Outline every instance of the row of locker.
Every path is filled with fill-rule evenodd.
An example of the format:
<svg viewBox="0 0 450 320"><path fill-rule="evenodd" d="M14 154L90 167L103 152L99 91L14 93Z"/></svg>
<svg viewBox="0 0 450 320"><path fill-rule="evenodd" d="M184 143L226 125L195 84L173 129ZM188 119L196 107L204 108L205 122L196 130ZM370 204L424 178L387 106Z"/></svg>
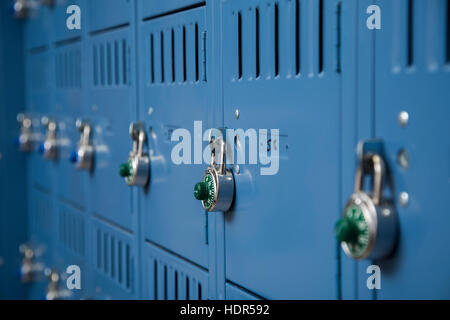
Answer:
<svg viewBox="0 0 450 320"><path fill-rule="evenodd" d="M84 18L81 30L68 30L65 25L67 1L56 2L55 7L42 7L37 16L25 21L27 114L46 116L44 124L54 123L63 146L61 159L67 159L79 139L76 118L89 119L89 134L96 157L90 172L80 172L66 160L48 162L35 153L29 155L29 207L32 238L48 246L52 261L61 268L66 264L79 264L93 279L88 297L173 298L193 297L326 298L444 298L450 295L449 256L445 251L449 185L448 83L449 79L449 5L447 0L419 1L400 0L376 1L382 11L382 30L366 29L366 9L374 1L334 0L237 1L98 1L76 1ZM205 127L232 128L279 128L279 172L272 176L260 176L261 165L230 166L234 181L234 200L230 212L206 213L192 194L193 185L202 177L205 165L176 165L171 162L171 133L180 127L192 131L194 121L202 120ZM382 141L362 145L383 156L389 180L382 192L392 201L400 229L394 256L379 261L355 262L342 254L333 230L353 189L353 180L359 164L356 149L358 141L381 137ZM129 124L137 121L144 122L142 129L148 137L149 177L148 188L130 190L116 172L130 151ZM367 266L374 263L382 266L382 289L375 292L366 288Z"/></svg>

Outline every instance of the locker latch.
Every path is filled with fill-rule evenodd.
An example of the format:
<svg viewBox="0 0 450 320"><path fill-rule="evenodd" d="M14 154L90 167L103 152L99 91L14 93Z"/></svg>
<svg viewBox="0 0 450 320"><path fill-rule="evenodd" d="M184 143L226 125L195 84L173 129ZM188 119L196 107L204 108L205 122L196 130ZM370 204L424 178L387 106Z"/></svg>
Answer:
<svg viewBox="0 0 450 320"><path fill-rule="evenodd" d="M82 121L81 119L77 119L76 124L77 129L80 133L80 139L77 145L77 149L72 152L69 159L72 163L74 163L77 169L82 170L91 170L93 165L94 153L94 147L91 141L91 125L86 121Z"/></svg>
<svg viewBox="0 0 450 320"><path fill-rule="evenodd" d="M147 136L145 130L145 125L142 121L138 123L134 123L130 125L130 136L133 142L133 148L129 155L127 162L120 165L120 174L125 180L128 185L144 187L148 184L150 171L149 167L150 165L150 159L148 153L144 151L144 147L147 142Z"/></svg>
<svg viewBox="0 0 450 320"><path fill-rule="evenodd" d="M374 150L366 151L364 144L360 146L360 150L364 150L360 157L355 177L354 192L348 201L344 211L343 216L337 223L335 229L336 235L345 253L350 257L356 259L366 259L374 260L384 258L391 254L395 246L397 234L397 220L396 213L393 202L383 197L383 183L386 173L385 161L380 153ZM372 178L372 192L363 191L365 177L370 175Z"/></svg>
<svg viewBox="0 0 450 320"><path fill-rule="evenodd" d="M207 168L202 181L196 184L194 188L194 197L202 202L204 209L210 212L225 212L229 210L232 204L235 190L234 179L232 171L226 168L225 159L226 142L221 137L210 142L211 150L211 165ZM220 163L216 164L216 151L220 149Z"/></svg>
<svg viewBox="0 0 450 320"><path fill-rule="evenodd" d="M44 157L45 159L50 160L56 160L58 153L58 144L56 135L57 127L57 122L47 117L42 117L41 122L46 128L46 134L44 142L41 143L38 150Z"/></svg>

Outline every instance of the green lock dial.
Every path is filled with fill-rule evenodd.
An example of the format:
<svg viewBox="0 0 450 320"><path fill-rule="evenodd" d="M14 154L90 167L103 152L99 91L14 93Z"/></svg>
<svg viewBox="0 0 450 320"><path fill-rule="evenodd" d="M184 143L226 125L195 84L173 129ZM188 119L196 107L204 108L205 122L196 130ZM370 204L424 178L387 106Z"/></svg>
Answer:
<svg viewBox="0 0 450 320"><path fill-rule="evenodd" d="M347 209L343 218L338 221L335 227L335 232L338 240L347 244L349 250L353 256L358 257L362 256L365 251L366 251L369 244L369 228L362 211L360 207L355 205L350 205Z"/></svg>
<svg viewBox="0 0 450 320"><path fill-rule="evenodd" d="M206 174L202 182L197 183L194 188L194 196L197 200L201 200L203 204L203 205L207 210L211 208L214 202L215 188L214 180L213 176L209 173L207 174Z"/></svg>
<svg viewBox="0 0 450 320"><path fill-rule="evenodd" d="M133 173L133 169L131 160L127 160L129 161L120 165L119 173L121 177L128 179L128 178L132 177Z"/></svg>

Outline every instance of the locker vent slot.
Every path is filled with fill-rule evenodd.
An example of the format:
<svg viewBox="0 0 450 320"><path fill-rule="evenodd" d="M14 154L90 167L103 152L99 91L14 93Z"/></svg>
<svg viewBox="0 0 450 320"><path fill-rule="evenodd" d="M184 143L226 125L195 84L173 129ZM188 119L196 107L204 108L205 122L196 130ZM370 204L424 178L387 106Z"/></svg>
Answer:
<svg viewBox="0 0 450 320"><path fill-rule="evenodd" d="M336 71L337 73L341 73L341 67L342 69L341 62L341 50L342 32L341 27L342 29L342 2L338 2L336 5Z"/></svg>
<svg viewBox="0 0 450 320"><path fill-rule="evenodd" d="M163 261L159 260L153 260L152 264L153 272L153 280L154 284L153 288L154 300L201 300L205 298L202 294L202 283L193 276L176 269L175 267L169 265ZM180 278L185 280L180 283ZM160 275L158 270L162 271Z"/></svg>
<svg viewBox="0 0 450 320"><path fill-rule="evenodd" d="M447 0L446 22L446 63L449 64L450 64L450 0Z"/></svg>
<svg viewBox="0 0 450 320"><path fill-rule="evenodd" d="M128 51L126 38L121 40L115 40L100 42L96 42L92 47L92 57L93 61L92 66L93 70L92 71L93 81L94 87L103 87L124 86L128 85L127 72Z"/></svg>
<svg viewBox="0 0 450 320"><path fill-rule="evenodd" d="M160 35L160 50L161 64L160 62L161 70L161 83L164 83L165 77L164 60L164 34L161 30Z"/></svg>
<svg viewBox="0 0 450 320"><path fill-rule="evenodd" d="M279 8L278 3L275 3L274 10L274 58L275 72L275 76L279 76Z"/></svg>
<svg viewBox="0 0 450 320"><path fill-rule="evenodd" d="M407 66L409 67L413 66L414 62L414 0L408 0L408 17L407 38Z"/></svg>
<svg viewBox="0 0 450 320"><path fill-rule="evenodd" d="M183 82L186 82L187 78L186 58L186 26L183 26Z"/></svg>
<svg viewBox="0 0 450 320"><path fill-rule="evenodd" d="M207 286L208 276L207 271L192 264L185 260L147 242L146 254L148 281L148 292L150 295L148 298L156 300L201 300L207 298Z"/></svg>
<svg viewBox="0 0 450 320"><path fill-rule="evenodd" d="M98 227L95 229L94 238L96 243L95 247L96 253L96 270L111 280L124 289L129 291L132 290L132 280L133 260L130 241L119 234L111 230L104 230L107 229Z"/></svg>
<svg viewBox="0 0 450 320"><path fill-rule="evenodd" d="M58 50L55 54L55 66L56 73L55 77L56 81L56 87L59 89L81 89L81 54L79 48L74 48L72 49Z"/></svg>
<svg viewBox="0 0 450 320"><path fill-rule="evenodd" d="M241 79L242 77L242 33L242 16L241 12L238 12L238 78Z"/></svg>
<svg viewBox="0 0 450 320"><path fill-rule="evenodd" d="M199 39L199 34L198 25L199 24L195 23L195 49L194 47L195 53L195 81L198 81L199 79Z"/></svg>
<svg viewBox="0 0 450 320"><path fill-rule="evenodd" d="M59 240L62 245L72 253L76 254L80 256L85 256L85 222L84 217L79 214L69 210L65 208L60 208L59 213Z"/></svg>
<svg viewBox="0 0 450 320"><path fill-rule="evenodd" d="M184 11L173 15L165 15L162 17L148 22L151 26L149 33L146 37L148 45L148 58L149 63L147 80L150 85L172 85L196 84L202 82L206 82L206 78L202 58L202 33L200 17L196 12ZM197 11L201 9L193 9Z"/></svg>
<svg viewBox="0 0 450 320"><path fill-rule="evenodd" d="M256 55L256 60L255 64L256 72L255 74L257 79L260 75L260 19L259 8L255 8L255 27L256 33L255 37Z"/></svg>
<svg viewBox="0 0 450 320"><path fill-rule="evenodd" d="M319 41L318 47L319 45L318 62L318 69L320 74L323 70L324 58L324 7L323 0L319 0L319 27L318 25L319 31Z"/></svg>
<svg viewBox="0 0 450 320"><path fill-rule="evenodd" d="M172 27L171 32L171 58L172 68L171 66L172 74L172 82L175 82L176 77L176 73L175 56L175 39L174 30Z"/></svg>
<svg viewBox="0 0 450 320"><path fill-rule="evenodd" d="M249 80L260 79L270 80L279 77L290 79L295 75L299 76L302 70L308 70L308 75L323 73L327 67L326 59L327 55L327 48L337 50L335 57L340 58L339 39L335 38L340 36L340 11L336 15L337 22L333 24L327 24L326 14L328 6L324 0L311 1L293 0L255 0L250 4L244 1L233 1L228 13L232 23L231 28L227 19L224 23L224 50L231 58L232 80L243 79ZM333 46L327 46L326 39L333 39ZM332 28L333 36L328 36L327 31L328 26ZM339 73L341 68L335 65L334 70ZM339 11L341 7L339 1L335 8ZM230 27L232 32L227 32Z"/></svg>
<svg viewBox="0 0 450 320"><path fill-rule="evenodd" d="M295 74L298 75L300 74L300 32L300 0L296 0L295 7L295 55L296 53L295 60L296 58L295 65Z"/></svg>

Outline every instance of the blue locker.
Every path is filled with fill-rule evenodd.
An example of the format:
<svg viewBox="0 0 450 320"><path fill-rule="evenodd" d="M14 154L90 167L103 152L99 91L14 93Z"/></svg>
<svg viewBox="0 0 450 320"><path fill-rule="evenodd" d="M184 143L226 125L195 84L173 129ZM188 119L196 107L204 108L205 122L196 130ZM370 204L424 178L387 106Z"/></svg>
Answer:
<svg viewBox="0 0 450 320"><path fill-rule="evenodd" d="M341 20L342 36L342 42L346 44L346 48L342 53L342 115L341 119L342 143L340 158L341 177L340 188L340 197L338 217L342 217L342 212L349 197L354 192L354 179L357 163L357 145L359 141L374 138L374 133L372 119L374 99L373 86L374 50L374 34L378 31L369 30L366 25L367 15L366 10L374 2L370 0L351 0L343 2L342 13L345 18ZM358 299L369 300L374 299L374 292L367 290L366 281L369 275L366 273L367 267L371 265L372 261L356 261L346 256L338 243L337 245L337 256L340 262L337 276L338 297L342 299Z"/></svg>
<svg viewBox="0 0 450 320"><path fill-rule="evenodd" d="M37 151L26 155L26 170L14 161L13 170L24 170L27 240L37 252L36 261L46 268L59 270L64 289L69 264L82 267L82 289L65 293L69 299L149 299L161 300L230 299L446 299L450 296L448 243L449 143L448 85L450 68L449 0L170 0L166 1L146 0L56 0L54 6L41 6L23 24L24 43L25 87L23 106L14 104L13 110L30 112L41 141L46 133L41 116L53 117L58 123L59 159L48 162ZM379 261L355 261L346 256L335 239L334 228L353 189L359 140L382 138L390 178L384 192L394 199L399 218L399 240L393 256ZM245 151L247 164L229 164L235 179L235 201L229 213L207 213L193 196L193 186L203 176L206 163L194 163L194 149L189 164L176 165L172 160L173 147L180 141L170 141L173 131L187 128L193 141L211 127L244 130L226 143L235 154ZM119 175L120 164L125 162L132 147L129 131L130 122L144 121L150 164L149 186L143 188L129 187ZM92 126L91 139L95 148L94 166L91 171L78 171L68 158L81 136L75 125L76 118L87 119ZM249 164L249 141L256 138L259 151L280 155L277 174L261 175L270 164ZM382 15L382 30L369 30L366 25L368 5L379 4ZM45 277L23 287L30 299L44 299L48 281ZM69 30L66 26L68 5L81 6L82 30ZM368 290L366 268L373 263L381 267L381 290ZM2 233L12 231L2 225L13 221L3 213L12 209L1 202ZM1 243L0 258L17 251ZM0 30L0 57L4 51L4 30ZM194 121L202 121L203 132L194 132ZM4 141L0 141L0 164L3 165ZM19 253L13 253L15 266L20 264ZM0 259L0 280L5 278ZM247 135L253 127L257 138ZM2 167L0 172L9 177L9 171ZM270 129L279 129L279 138ZM14 111L6 110L9 119Z"/></svg>
<svg viewBox="0 0 450 320"><path fill-rule="evenodd" d="M147 134L149 139L151 170L149 187L140 192L140 201L144 238L180 255L206 268L208 267L207 216L192 194L193 186L203 173L202 165L175 165L171 159L172 150L176 142L171 142L171 133L178 128L184 128L193 133L194 120L204 121L202 126L206 127L207 101L207 91L209 87L206 78L206 69L202 62L202 36L205 32L205 7L200 7L142 22L139 28L140 50L140 118L145 119L148 129Z"/></svg>
<svg viewBox="0 0 450 320"><path fill-rule="evenodd" d="M448 103L450 96L448 85L450 79L449 58L449 2L444 0L414 1L394 0L396 1L380 1L379 5L383 8L383 28L376 34L374 123L376 136L385 140L386 157L391 169L394 183L394 197L399 217L400 233L398 246L394 256L390 259L378 262L382 271L381 289L377 293L378 299L446 299L450 298L449 276L450 256L445 244L449 242L448 226L450 222L447 199L450 192L449 174L450 114ZM407 112L409 116L409 123L401 125L399 118L400 112ZM401 195L405 191L409 196L409 203L402 206Z"/></svg>
<svg viewBox="0 0 450 320"><path fill-rule="evenodd" d="M336 1L253 1L249 2L233 1L222 1L223 64L224 112L225 127L246 129L253 128L280 129L279 141L272 141L275 149L278 144L280 161L278 174L270 176L260 176L261 165L240 165L240 174L235 174L236 194L234 208L225 215L225 244L226 278L235 283L252 291L265 298L283 299L336 299L336 245L333 233L334 224L339 211L338 189L339 185L339 141L340 93L341 79L338 57L338 10ZM259 148L268 148L267 139L259 142ZM240 137L241 149L244 144L246 137ZM237 108L241 114L238 118L234 116Z"/></svg>
<svg viewBox="0 0 450 320"><path fill-rule="evenodd" d="M126 158L131 148L131 141L128 134L129 125L135 118L135 90L134 51L133 30L129 25L109 31L91 34L88 40L89 63L88 72L89 82L87 106L87 118L91 119L94 130L92 138L95 146L95 164L89 180L90 190L89 204L93 214L100 216L129 230L133 230L133 223L136 213L132 208L132 191L119 176L119 166Z"/></svg>
<svg viewBox="0 0 450 320"><path fill-rule="evenodd" d="M35 51L28 51L26 54L27 95L26 104L26 111L33 113L33 125L40 136L38 143L42 142L45 137L45 128L40 121L43 116L55 116L55 109L53 104L52 95L47 94L51 87L51 81L52 59L50 51L46 49ZM39 188L49 193L52 189L52 182L54 169L56 166L54 162L46 161L38 152L29 153L29 163L30 173L28 178L31 186Z"/></svg>
<svg viewBox="0 0 450 320"><path fill-rule="evenodd" d="M56 170L57 180L55 183L56 196L63 201L82 210L86 210L86 196L84 187L88 172L77 170L73 163L69 161L71 153L76 149L80 134L77 129L75 124L77 118L83 118L83 106L84 104L82 86L83 77L82 70L82 45L80 40L75 40L64 44L56 44L54 51L54 62L53 66L55 71L53 79L55 94L54 93L55 114L58 124L57 137L59 141L58 156Z"/></svg>

